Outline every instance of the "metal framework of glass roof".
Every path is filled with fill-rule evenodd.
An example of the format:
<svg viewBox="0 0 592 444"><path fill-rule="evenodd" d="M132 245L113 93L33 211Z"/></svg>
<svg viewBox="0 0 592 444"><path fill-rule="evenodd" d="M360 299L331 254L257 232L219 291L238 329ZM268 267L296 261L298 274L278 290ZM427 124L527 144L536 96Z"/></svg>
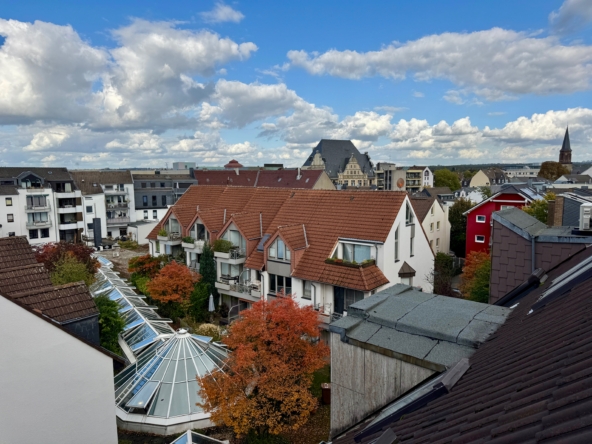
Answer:
<svg viewBox="0 0 592 444"><path fill-rule="evenodd" d="M112 264L107 259L97 255L102 265L95 276L96 280L90 287L90 291L93 297L105 295L119 304L119 311L125 321L125 327L120 339L128 347L121 346L130 361L134 361L140 352L147 346L163 338L169 337L176 332L168 325L172 320L160 317L156 311L156 307L147 304L144 296L135 292L133 287L124 279L111 269Z"/></svg>
<svg viewBox="0 0 592 444"><path fill-rule="evenodd" d="M168 426L185 423L210 417L198 404L201 400L198 394L199 389L197 379L225 369L228 352L221 346L208 337L193 335L180 328L173 336L159 339L148 346L137 356L137 361L126 368L115 377L115 394L118 416L121 421Z"/></svg>

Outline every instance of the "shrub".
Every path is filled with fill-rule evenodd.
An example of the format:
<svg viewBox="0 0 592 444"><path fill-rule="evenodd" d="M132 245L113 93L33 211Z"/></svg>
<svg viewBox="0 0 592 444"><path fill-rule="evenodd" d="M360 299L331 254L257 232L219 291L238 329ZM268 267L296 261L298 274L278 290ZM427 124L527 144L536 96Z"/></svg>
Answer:
<svg viewBox="0 0 592 444"><path fill-rule="evenodd" d="M168 236L168 235L167 231L163 228L159 230L158 235L159 236Z"/></svg>
<svg viewBox="0 0 592 444"><path fill-rule="evenodd" d="M220 331L219 327L213 324L205 323L207 324L202 324L196 329L195 334L203 336L212 337L214 341L219 341L221 338Z"/></svg>
<svg viewBox="0 0 592 444"><path fill-rule="evenodd" d="M136 287L139 292L145 295L149 296L149 291L148 293L147 285L150 280L148 277L144 276L139 276L132 280L132 281Z"/></svg>
<svg viewBox="0 0 592 444"><path fill-rule="evenodd" d="M52 272L50 274L50 279L54 285L59 285L76 282L83 281L88 285L91 285L95 279L93 274L89 273L86 265L78 261L74 255L70 254L65 254L55 265Z"/></svg>
<svg viewBox="0 0 592 444"><path fill-rule="evenodd" d="M107 295L101 295L94 298L95 303L99 312L99 322L100 342L101 346L115 353L120 354L122 353L118 343L118 335L124 330L125 322L119 313L119 306L116 301L111 300Z"/></svg>
<svg viewBox="0 0 592 444"><path fill-rule="evenodd" d="M207 320L210 315L208 311L209 299L210 292L208 284L204 282L199 282L194 288L191 294L188 311L188 315L196 322L203 322Z"/></svg>
<svg viewBox="0 0 592 444"><path fill-rule="evenodd" d="M97 271L100 265L97 259L92 256L94 249L83 244L79 243L57 242L59 243L48 243L42 246L34 247L37 262L43 263L46 269L51 273L62 258L67 255L73 256L79 262L85 265L90 275L92 275Z"/></svg>
<svg viewBox="0 0 592 444"><path fill-rule="evenodd" d="M146 276L151 278L155 276L159 271L163 260L163 256L154 257L148 254L141 256L135 257L130 259L128 267L128 271L133 274L136 274L140 276Z"/></svg>
<svg viewBox="0 0 592 444"><path fill-rule="evenodd" d="M222 239L216 239L212 245L212 247L213 251L218 252L227 253L231 250L233 246L232 242Z"/></svg>
<svg viewBox="0 0 592 444"><path fill-rule="evenodd" d="M194 239L190 236L186 236L182 238L182 242L187 243L194 243Z"/></svg>
<svg viewBox="0 0 592 444"><path fill-rule="evenodd" d="M132 250L136 250L139 246L137 242L132 240L128 240L126 241L118 241L119 246L122 248Z"/></svg>

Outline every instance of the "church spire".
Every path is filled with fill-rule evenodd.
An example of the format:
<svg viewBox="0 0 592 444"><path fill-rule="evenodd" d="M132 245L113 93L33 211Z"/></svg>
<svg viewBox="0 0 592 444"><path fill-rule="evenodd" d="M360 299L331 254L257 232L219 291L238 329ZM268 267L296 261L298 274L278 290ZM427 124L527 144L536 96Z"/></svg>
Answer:
<svg viewBox="0 0 592 444"><path fill-rule="evenodd" d="M564 152L571 152L570 140L569 135L569 130L567 126L566 130L562 146L561 151Z"/></svg>

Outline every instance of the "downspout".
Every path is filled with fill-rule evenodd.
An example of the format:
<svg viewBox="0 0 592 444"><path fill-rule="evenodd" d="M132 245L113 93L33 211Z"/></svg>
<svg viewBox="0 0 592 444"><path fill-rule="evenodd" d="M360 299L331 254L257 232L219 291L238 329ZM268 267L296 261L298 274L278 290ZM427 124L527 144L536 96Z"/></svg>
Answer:
<svg viewBox="0 0 592 444"><path fill-rule="evenodd" d="M533 235L531 235L531 260L532 264L531 269L531 273L534 273L535 271L535 262L536 258L535 251L535 236Z"/></svg>

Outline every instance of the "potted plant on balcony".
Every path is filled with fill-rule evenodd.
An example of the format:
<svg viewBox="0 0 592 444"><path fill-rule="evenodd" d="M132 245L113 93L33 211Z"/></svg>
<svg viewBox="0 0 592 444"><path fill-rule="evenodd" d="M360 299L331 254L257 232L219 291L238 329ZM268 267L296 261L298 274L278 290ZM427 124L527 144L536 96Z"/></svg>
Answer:
<svg viewBox="0 0 592 444"><path fill-rule="evenodd" d="M228 259L230 256L230 251L233 246L232 242L222 239L218 239L212 244L212 248L214 252L214 256Z"/></svg>
<svg viewBox="0 0 592 444"><path fill-rule="evenodd" d="M168 240L168 232L163 228L161 229L160 229L157 235L157 239L160 240L164 241Z"/></svg>
<svg viewBox="0 0 592 444"><path fill-rule="evenodd" d="M195 244L195 243L194 239L190 236L186 236L182 238L182 247L187 248L194 248Z"/></svg>

